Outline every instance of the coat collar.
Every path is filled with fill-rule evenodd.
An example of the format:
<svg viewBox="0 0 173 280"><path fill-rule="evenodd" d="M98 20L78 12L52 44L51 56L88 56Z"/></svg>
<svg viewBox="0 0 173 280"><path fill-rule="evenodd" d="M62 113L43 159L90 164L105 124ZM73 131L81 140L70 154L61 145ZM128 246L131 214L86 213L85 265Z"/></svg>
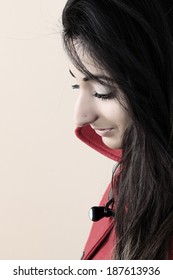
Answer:
<svg viewBox="0 0 173 280"><path fill-rule="evenodd" d="M87 125L83 127L77 127L75 131L75 133L78 138L89 146L94 149L100 153L113 160L119 162L121 158L122 154L122 150L120 149L112 149L108 147L103 143L102 138L98 135L96 133L91 127L90 125Z"/></svg>
<svg viewBox="0 0 173 280"><path fill-rule="evenodd" d="M97 222L94 222L91 229L82 259L103 259L102 255L108 259L110 258L114 237L114 221L111 217L109 218L104 218ZM92 129L90 125L87 125L83 127L77 127L75 131L76 136L82 141L89 146L98 152L109 158L114 161L119 162L121 158L122 154L122 150L118 149L112 149L106 146L103 142L101 137ZM111 185L109 185L100 203L101 206L105 206L108 201L108 196L110 189ZM105 246L101 245L104 241ZM107 239L109 239L109 242L106 242ZM102 248L98 250L99 246Z"/></svg>

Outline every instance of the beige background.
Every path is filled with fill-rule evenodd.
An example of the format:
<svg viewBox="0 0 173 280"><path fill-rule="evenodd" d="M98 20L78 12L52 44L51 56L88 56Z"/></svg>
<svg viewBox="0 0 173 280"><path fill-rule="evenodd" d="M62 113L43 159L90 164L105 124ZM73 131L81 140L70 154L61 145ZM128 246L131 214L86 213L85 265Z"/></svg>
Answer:
<svg viewBox="0 0 173 280"><path fill-rule="evenodd" d="M98 203L111 177L113 162L100 155L76 139L73 132L74 129L72 119L75 94L70 88L71 80L68 73L68 62L62 47L61 36L61 13L66 0L0 0L0 143L0 259L80 259L92 222L88 219L88 211L90 207Z"/></svg>

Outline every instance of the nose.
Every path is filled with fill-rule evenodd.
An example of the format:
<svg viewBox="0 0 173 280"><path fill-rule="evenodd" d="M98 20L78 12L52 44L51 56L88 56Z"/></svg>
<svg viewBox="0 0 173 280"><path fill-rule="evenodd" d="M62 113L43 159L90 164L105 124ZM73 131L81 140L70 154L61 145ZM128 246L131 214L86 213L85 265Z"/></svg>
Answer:
<svg viewBox="0 0 173 280"><path fill-rule="evenodd" d="M73 116L74 122L77 127L81 127L92 123L98 118L98 114L96 106L94 103L93 96L92 96L86 92L80 92L80 93L76 102L74 110L74 114Z"/></svg>

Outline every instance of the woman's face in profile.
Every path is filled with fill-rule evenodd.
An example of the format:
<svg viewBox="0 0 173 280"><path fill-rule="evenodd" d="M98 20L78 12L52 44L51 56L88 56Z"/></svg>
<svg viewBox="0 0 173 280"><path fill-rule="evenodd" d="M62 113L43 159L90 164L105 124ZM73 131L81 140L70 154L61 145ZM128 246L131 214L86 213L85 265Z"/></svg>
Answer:
<svg viewBox="0 0 173 280"><path fill-rule="evenodd" d="M87 77L82 73L70 62L70 72L74 79L74 82L72 86L73 89L78 91L77 100L75 105L74 114L74 122L76 127L80 127L84 126L88 124L94 129L97 134L101 136L103 141L105 145L113 149L121 148L122 138L123 134L131 121L129 114L127 109L125 109L126 104L123 102L123 94L116 84L113 86L107 85L103 85L98 82ZM105 77L109 77L107 76L105 71L95 66L93 61L86 55L82 55L82 62L89 72L98 77L104 82L106 81ZM119 96L119 100L122 100L121 105L116 96Z"/></svg>

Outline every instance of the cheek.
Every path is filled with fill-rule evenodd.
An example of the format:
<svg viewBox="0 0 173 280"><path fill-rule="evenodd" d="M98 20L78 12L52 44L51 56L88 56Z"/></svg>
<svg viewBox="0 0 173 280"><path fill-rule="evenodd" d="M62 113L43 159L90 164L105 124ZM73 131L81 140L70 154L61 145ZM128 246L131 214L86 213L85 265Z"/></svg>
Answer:
<svg viewBox="0 0 173 280"><path fill-rule="evenodd" d="M130 122L130 117L128 111L117 102L118 103L113 103L108 105L110 106L105 106L104 109L104 113L105 117L109 120L111 124L115 126L121 130L123 129L123 130L127 128L127 127Z"/></svg>
<svg viewBox="0 0 173 280"><path fill-rule="evenodd" d="M121 127L124 133L124 130L126 130L128 126L131 122L131 120L129 114L126 110L121 110L123 111L119 112L119 124Z"/></svg>

